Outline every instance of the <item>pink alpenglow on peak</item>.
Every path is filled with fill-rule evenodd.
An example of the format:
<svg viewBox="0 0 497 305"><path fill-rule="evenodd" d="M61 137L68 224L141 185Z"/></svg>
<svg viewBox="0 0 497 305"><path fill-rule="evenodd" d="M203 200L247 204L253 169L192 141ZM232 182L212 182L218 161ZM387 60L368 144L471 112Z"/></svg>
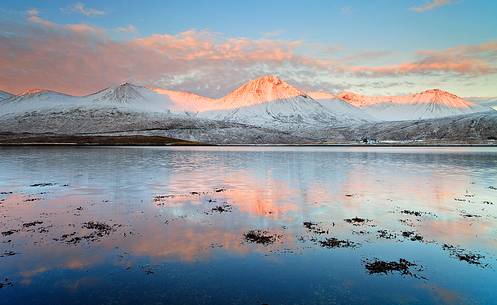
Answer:
<svg viewBox="0 0 497 305"><path fill-rule="evenodd" d="M419 93L402 96L367 96L350 92L343 92L338 94L337 98L364 110L373 117L380 120L390 121L403 120L408 120L429 119L457 115L488 111L487 108L461 98L448 92L438 89L431 89Z"/></svg>
<svg viewBox="0 0 497 305"><path fill-rule="evenodd" d="M470 108L476 105L474 103L463 99L451 93L438 89L431 89L412 95L412 103L428 103L430 102L451 107L460 108Z"/></svg>
<svg viewBox="0 0 497 305"><path fill-rule="evenodd" d="M465 100L451 93L438 89L431 89L416 94L400 96L368 96L350 92L342 92L337 95L338 98L358 107L366 107L382 103L405 104L435 104L458 108L469 108L475 105L474 103Z"/></svg>
<svg viewBox="0 0 497 305"><path fill-rule="evenodd" d="M273 75L267 75L250 81L247 83L236 89L224 97L220 99L221 103L230 108L249 106L274 101L278 101L290 99L298 97L309 98L306 94Z"/></svg>

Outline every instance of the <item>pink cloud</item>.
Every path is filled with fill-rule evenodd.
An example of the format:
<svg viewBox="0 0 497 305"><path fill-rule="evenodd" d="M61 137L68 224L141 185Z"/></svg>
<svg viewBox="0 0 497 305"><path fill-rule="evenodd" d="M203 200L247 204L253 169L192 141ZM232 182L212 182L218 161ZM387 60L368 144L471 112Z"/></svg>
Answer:
<svg viewBox="0 0 497 305"><path fill-rule="evenodd" d="M27 20L33 23L36 23L46 27L51 27L55 26L55 24L47 20L43 19L39 16L39 11L36 9L31 9L27 11Z"/></svg>
<svg viewBox="0 0 497 305"><path fill-rule="evenodd" d="M378 75L413 74L418 74L442 72L443 73L447 72L465 74L485 74L495 70L495 68L488 63L482 60L469 58L463 59L441 58L427 58L416 62L406 63L396 65L376 67L358 66L351 68L351 71L361 74Z"/></svg>
<svg viewBox="0 0 497 305"><path fill-rule="evenodd" d="M481 75L495 72L495 58L497 54L497 42L490 42L479 45L461 46L439 51L424 50L417 53L418 59L411 62L382 66L355 66L351 63L357 59L371 60L389 54L385 52L363 52L359 54L351 54L342 58L319 57L302 54L302 48L309 46L300 40L252 39L242 37L226 38L219 34L206 31L191 30L176 34L156 34L129 40L113 40L111 31L87 24L57 24L42 18L36 9L27 12L27 24L7 24L5 31L14 34L0 36L0 63L2 70L0 77L0 88L15 93L23 92L27 87L45 88L77 95L88 94L105 87L126 81L194 92L211 96L218 96L251 78L266 74L279 74L283 77L301 84L320 83L325 88L322 78L338 75L377 77L413 74L446 73L461 75Z"/></svg>
<svg viewBox="0 0 497 305"><path fill-rule="evenodd" d="M420 13L438 8L444 6L448 5L454 2L453 0L431 0L420 6L415 7L411 8L416 12Z"/></svg>
<svg viewBox="0 0 497 305"><path fill-rule="evenodd" d="M420 58L415 61L394 65L376 67L366 66L360 66L352 67L351 71L361 74L374 75L422 74L433 73L452 73L470 75L479 75L493 73L497 72L495 65L493 63L497 57L497 42L487 42L477 45L464 45L437 51L429 50L421 50L416 53Z"/></svg>

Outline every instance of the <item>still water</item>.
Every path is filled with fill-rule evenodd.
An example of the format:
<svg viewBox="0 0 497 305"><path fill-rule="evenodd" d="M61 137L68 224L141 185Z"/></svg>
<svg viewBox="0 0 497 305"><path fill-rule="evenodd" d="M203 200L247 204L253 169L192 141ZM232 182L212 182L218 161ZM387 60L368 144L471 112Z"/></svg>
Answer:
<svg viewBox="0 0 497 305"><path fill-rule="evenodd" d="M497 148L390 148L270 147L186 147L163 148L143 147L71 147L0 148L0 304L366 304L497 304Z"/></svg>

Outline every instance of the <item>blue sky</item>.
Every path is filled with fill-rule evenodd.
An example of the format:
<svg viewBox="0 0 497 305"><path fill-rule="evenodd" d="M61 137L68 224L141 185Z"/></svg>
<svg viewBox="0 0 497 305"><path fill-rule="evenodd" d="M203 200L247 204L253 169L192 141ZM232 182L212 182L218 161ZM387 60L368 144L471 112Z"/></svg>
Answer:
<svg viewBox="0 0 497 305"><path fill-rule="evenodd" d="M449 51L453 49L497 42L497 1L444 0L308 1L203 1L113 1L5 1L0 4L0 20L4 28L2 38L8 45L12 44L12 35L22 37L33 31L33 27L46 27L49 23L35 22L41 20L53 23L52 34L42 33L50 39L65 30L64 36L78 36L63 26L74 24L84 24L105 32L105 40L121 43L162 35L180 35L185 32L196 32L184 39L193 39L201 42L212 41L222 48L231 39L247 39L246 52L254 47L249 44L264 40L283 43L282 48L291 48L293 59L283 59L278 63L273 59L261 58L260 62L254 59L251 65L242 60L245 53L235 59L231 57L221 63L196 57L189 62L186 58L180 58L189 69L176 68L161 75L155 71L149 75L141 70L134 77L131 70L121 77L139 82L193 91L210 95L218 95L249 78L265 72L276 74L305 88L331 91L352 90L370 94L392 94L416 91L428 87L438 86L468 96L497 95L495 71L495 51L492 45L474 53L473 49ZM456 67L443 58L444 53L427 55L418 51L449 52L455 61L459 56L467 60L468 65ZM231 83L223 81L216 82L206 75L213 72L220 77L229 74L229 69L236 74ZM431 65L405 72L405 65L422 61ZM397 66L399 70L378 73L370 67ZM19 86L13 88L5 78L0 78L0 88L20 90ZM102 87L118 81L118 74L102 80ZM56 80L52 88L67 90L71 85L62 85L63 80ZM86 35L89 45L102 42ZM26 86L51 85L43 82L34 81ZM29 19L29 10L36 12L37 20ZM26 65L25 69L40 72L41 66L34 69ZM99 85L91 83L83 90L89 90ZM168 50L163 50L163 57L169 59ZM307 63L321 60L331 61L326 63ZM222 72L212 67L223 65ZM7 77L16 78L15 70ZM432 62L443 60L443 66ZM161 41L153 47L163 47ZM160 63L168 66L162 59L158 58ZM9 49L12 53L18 45ZM285 45L293 42L299 45Z"/></svg>

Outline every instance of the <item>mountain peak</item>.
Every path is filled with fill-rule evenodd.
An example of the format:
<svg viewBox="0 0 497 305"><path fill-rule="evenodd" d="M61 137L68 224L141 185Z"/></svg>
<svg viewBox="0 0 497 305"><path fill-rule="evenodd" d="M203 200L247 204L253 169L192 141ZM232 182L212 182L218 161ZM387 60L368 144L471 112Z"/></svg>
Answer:
<svg viewBox="0 0 497 305"><path fill-rule="evenodd" d="M469 108L475 105L469 101L468 101L461 98L456 95L446 91L438 89L430 89L419 93L412 95L412 99L417 102L423 103L424 102L429 101L434 104L448 106L446 107L463 108Z"/></svg>
<svg viewBox="0 0 497 305"><path fill-rule="evenodd" d="M440 96L444 96L452 98L460 98L454 94L451 93L440 89L434 88L436 89L429 89L413 95L429 95Z"/></svg>
<svg viewBox="0 0 497 305"><path fill-rule="evenodd" d="M249 81L241 87L240 88L244 87L247 89L252 89L256 90L260 89L260 90L264 89L280 87L286 86L291 87L288 84L276 76L274 75L266 75Z"/></svg>
<svg viewBox="0 0 497 305"><path fill-rule="evenodd" d="M130 101L139 100L145 99L139 91L139 89L144 87L139 86L126 82L124 82L117 86L107 88L92 95L97 95L96 100L102 100L115 102L122 103L126 103Z"/></svg>
<svg viewBox="0 0 497 305"><path fill-rule="evenodd" d="M250 81L236 89L220 100L225 103L239 107L263 103L271 101L283 100L298 97L309 98L305 93L287 83L274 75L266 75Z"/></svg>
<svg viewBox="0 0 497 305"><path fill-rule="evenodd" d="M343 92L337 95L337 97L357 107L367 107L379 104L406 105L417 105L421 104L437 106L443 106L451 108L471 108L474 104L459 97L449 92L439 89L430 89L415 94L399 96L367 96L351 92Z"/></svg>

